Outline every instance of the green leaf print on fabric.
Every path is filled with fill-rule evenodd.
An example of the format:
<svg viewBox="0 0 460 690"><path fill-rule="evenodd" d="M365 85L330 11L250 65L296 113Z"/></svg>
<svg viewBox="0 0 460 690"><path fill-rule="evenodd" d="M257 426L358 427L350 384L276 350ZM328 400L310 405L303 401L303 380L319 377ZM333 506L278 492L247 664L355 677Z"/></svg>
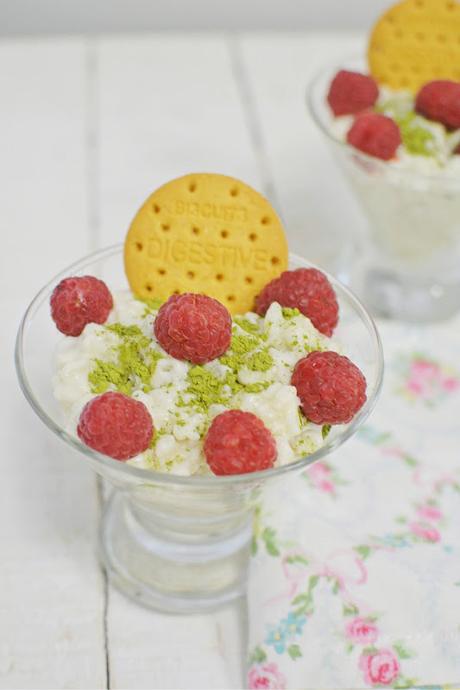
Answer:
<svg viewBox="0 0 460 690"><path fill-rule="evenodd" d="M291 659L296 660L298 658L302 657L302 653L300 648L298 644L293 644L289 646L287 650L289 655Z"/></svg>

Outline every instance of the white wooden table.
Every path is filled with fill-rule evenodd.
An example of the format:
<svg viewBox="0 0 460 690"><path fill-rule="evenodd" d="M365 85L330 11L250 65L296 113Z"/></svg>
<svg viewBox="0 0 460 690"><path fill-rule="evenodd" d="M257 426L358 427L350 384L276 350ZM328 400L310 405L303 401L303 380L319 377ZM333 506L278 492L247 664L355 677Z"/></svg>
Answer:
<svg viewBox="0 0 460 690"><path fill-rule="evenodd" d="M268 194L285 219L291 248L328 267L349 226L359 227L363 221L327 149L306 114L304 93L307 81L323 62L361 51L363 39L349 35L267 34L231 35L151 34L129 37L16 40L0 42L0 269L2 331L0 341L1 410L0 503L0 688L241 688L245 637L245 608L243 602L216 614L178 619L138 608L109 587L96 559L95 546L101 503L96 477L85 465L66 458L66 448L41 425L19 392L12 362L15 331L27 303L43 283L73 260L96 248L122 240L131 217L147 195L162 182L186 172L215 171L237 176Z"/></svg>

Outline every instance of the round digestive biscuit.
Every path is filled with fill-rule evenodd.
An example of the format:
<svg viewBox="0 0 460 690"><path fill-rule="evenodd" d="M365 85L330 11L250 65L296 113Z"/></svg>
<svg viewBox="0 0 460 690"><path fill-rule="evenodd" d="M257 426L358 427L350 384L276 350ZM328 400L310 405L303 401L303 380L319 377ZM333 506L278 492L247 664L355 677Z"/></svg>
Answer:
<svg viewBox="0 0 460 690"><path fill-rule="evenodd" d="M368 58L370 70L377 82L393 89L403 89L416 93L423 84L436 79L445 79L460 81L460 0L405 0L390 8L378 21L371 34L368 50Z"/></svg>
<svg viewBox="0 0 460 690"><path fill-rule="evenodd" d="M132 291L141 298L167 299L171 294L188 292L203 293L217 299L233 313L243 313L253 308L255 297L267 283L287 268L288 250L286 238L280 220L267 200L252 188L236 179L218 174L192 174L172 180L158 189L149 197L133 219L125 241L125 269Z"/></svg>

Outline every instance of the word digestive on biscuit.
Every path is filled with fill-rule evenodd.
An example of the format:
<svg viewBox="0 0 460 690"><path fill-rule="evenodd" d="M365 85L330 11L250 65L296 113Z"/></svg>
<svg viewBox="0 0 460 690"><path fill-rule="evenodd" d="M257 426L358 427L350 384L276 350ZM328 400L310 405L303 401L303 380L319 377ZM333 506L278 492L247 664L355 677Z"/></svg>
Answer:
<svg viewBox="0 0 460 690"><path fill-rule="evenodd" d="M147 251L149 258L161 260L179 264L186 262L197 265L204 264L214 264L219 267L226 268L251 268L256 271L266 271L269 264L269 253L263 249L249 249L239 246L208 244L204 246L197 242L186 242L179 240L160 239L156 237L149 240Z"/></svg>

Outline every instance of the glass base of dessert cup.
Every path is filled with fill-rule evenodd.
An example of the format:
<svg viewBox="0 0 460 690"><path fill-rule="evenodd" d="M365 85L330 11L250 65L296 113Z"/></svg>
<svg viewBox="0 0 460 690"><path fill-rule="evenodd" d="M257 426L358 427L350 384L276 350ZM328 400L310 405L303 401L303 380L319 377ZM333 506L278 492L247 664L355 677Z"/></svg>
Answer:
<svg viewBox="0 0 460 690"><path fill-rule="evenodd" d="M365 304L375 317L388 318L417 323L428 323L446 320L456 315L460 310L460 281L454 277L451 281L446 280L441 273L439 278L413 275L403 271L398 272L391 266L381 263L377 259L374 263L368 262L356 269L351 282L357 293L363 295Z"/></svg>
<svg viewBox="0 0 460 690"><path fill-rule="evenodd" d="M378 245L374 245L357 257L355 264L351 271L350 285L360 295L373 316L401 320L416 323L426 323L447 320L460 312L460 254L454 246L452 255L444 257L434 269L438 262L432 261L426 271L421 268L414 270L412 262L406 263L397 259L386 259L384 252L379 252ZM455 265L451 264L454 257Z"/></svg>
<svg viewBox="0 0 460 690"><path fill-rule="evenodd" d="M445 320L460 310L460 176L441 168L427 171L425 166L406 166L371 157L338 139L333 130L333 118L326 99L331 80L340 68L366 72L367 68L363 60L354 58L322 70L311 83L308 92L308 103L310 115L327 139L332 151L368 221L368 232L351 273L350 283L375 315L418 322Z"/></svg>
<svg viewBox="0 0 460 690"><path fill-rule="evenodd" d="M359 300L343 285L329 275L339 302L340 320L334 336L345 352L362 370L367 380L368 400L349 425L333 427L322 447L311 455L290 464L251 474L219 477L206 475L182 476L145 469L101 455L80 442L53 394L56 344L62 339L50 317L48 300L59 281L70 275L94 275L104 280L112 290L128 289L123 267L122 246L118 245L95 253L68 267L40 291L28 308L19 329L16 347L16 364L20 385L31 406L47 427L63 440L76 462L84 460L115 489L106 505L101 527L100 558L113 584L128 596L145 606L174 613L187 613L210 610L244 594L248 570L254 506L263 499L263 488L301 471L314 462L325 458L355 433L375 404L382 383L383 361L380 340L373 321ZM310 263L297 256L290 256L290 268L311 267Z"/></svg>
<svg viewBox="0 0 460 690"><path fill-rule="evenodd" d="M172 529L170 525L164 525L156 513L151 514L140 511L138 502L122 491L114 491L105 506L100 532L100 559L111 583L124 594L141 605L168 613L196 613L216 609L245 594L252 534L252 514L249 510L241 514L233 527L212 529L212 525L197 525L188 531Z"/></svg>

